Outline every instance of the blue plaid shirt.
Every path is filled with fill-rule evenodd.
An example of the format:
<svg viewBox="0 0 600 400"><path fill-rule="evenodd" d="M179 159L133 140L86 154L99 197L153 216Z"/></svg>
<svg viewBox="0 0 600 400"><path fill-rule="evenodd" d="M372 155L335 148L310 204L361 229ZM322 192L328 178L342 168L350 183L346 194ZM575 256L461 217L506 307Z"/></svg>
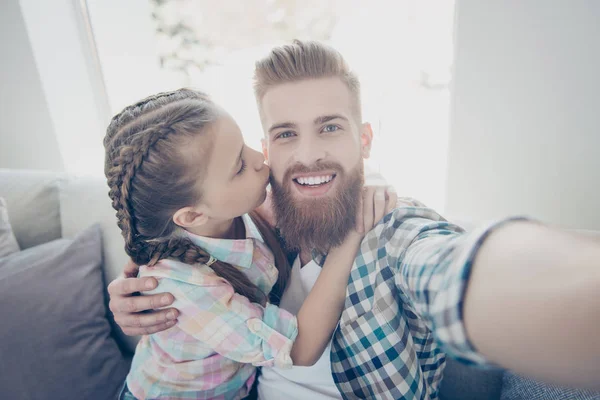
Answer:
<svg viewBox="0 0 600 400"><path fill-rule="evenodd" d="M386 216L364 239L350 276L345 307L333 338L331 354L332 375L341 394L345 399L365 398L388 399L437 399L445 361L446 354L467 363L484 364L485 360L474 348L467 337L462 316L464 296L474 258L484 239L498 224L468 233L461 228L446 221L436 212L413 200L400 199L399 203L406 204ZM322 265L326 257L314 254L315 261Z"/></svg>

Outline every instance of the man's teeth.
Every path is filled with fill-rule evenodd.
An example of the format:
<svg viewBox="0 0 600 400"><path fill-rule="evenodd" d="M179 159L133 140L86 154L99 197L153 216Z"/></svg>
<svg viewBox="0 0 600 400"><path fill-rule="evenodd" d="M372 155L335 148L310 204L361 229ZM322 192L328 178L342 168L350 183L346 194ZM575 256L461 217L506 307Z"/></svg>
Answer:
<svg viewBox="0 0 600 400"><path fill-rule="evenodd" d="M300 177L296 179L297 182L302 185L318 185L330 182L333 178L333 175L326 175L328 176L306 177Z"/></svg>

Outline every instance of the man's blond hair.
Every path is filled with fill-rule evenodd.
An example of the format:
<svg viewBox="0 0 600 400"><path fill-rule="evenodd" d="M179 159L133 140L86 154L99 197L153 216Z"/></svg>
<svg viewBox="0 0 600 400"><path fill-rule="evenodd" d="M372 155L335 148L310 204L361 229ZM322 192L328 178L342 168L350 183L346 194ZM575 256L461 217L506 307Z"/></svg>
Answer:
<svg viewBox="0 0 600 400"><path fill-rule="evenodd" d="M263 97L269 89L281 84L311 79L338 77L346 84L351 93L355 117L358 123L362 122L360 94L360 83L355 73L351 71L348 65L340 53L330 46L314 41L306 41L294 40L293 43L273 48L267 56L257 61L255 66L254 81L254 90L257 102L260 110Z"/></svg>

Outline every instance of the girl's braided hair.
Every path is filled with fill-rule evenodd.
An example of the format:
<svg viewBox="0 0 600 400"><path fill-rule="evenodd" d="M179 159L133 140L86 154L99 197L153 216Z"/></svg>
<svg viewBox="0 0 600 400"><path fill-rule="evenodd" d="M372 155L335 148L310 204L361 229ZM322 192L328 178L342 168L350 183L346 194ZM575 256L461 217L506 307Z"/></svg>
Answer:
<svg viewBox="0 0 600 400"><path fill-rule="evenodd" d="M206 127L218 119L220 110L204 93L188 89L180 89L175 91L156 94L127 107L113 118L108 127L104 142L106 152L105 173L109 188L109 193L125 243L125 250L136 264L155 265L159 260L168 258L176 259L188 264L206 264L211 256L185 236L178 234L176 225L171 218L179 208L196 204L202 195L197 189L198 173L190 173L203 169L192 168L186 164L180 151L185 139L202 133ZM271 302L277 303L285 287L290 272L287 260L273 231L258 214L252 212L251 216L274 255L279 274L278 280L271 293ZM236 292L257 303L265 304L267 296L238 269L231 265L217 260L210 266L216 274L228 281ZM197 164L205 166L210 144L207 138L207 147Z"/></svg>

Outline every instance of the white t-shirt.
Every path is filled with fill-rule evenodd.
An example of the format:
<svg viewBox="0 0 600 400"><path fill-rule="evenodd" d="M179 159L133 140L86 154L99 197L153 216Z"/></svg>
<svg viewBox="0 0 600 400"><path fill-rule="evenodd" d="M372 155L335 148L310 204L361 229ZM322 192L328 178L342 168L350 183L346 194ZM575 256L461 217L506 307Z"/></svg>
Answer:
<svg viewBox="0 0 600 400"><path fill-rule="evenodd" d="M258 396L260 400L278 400L282 399L291 400L329 400L342 398L332 378L330 358L331 346L330 342L319 360L311 367L294 366L290 369L263 368L258 385ZM289 284L281 299L280 307L296 315L321 272L321 268L313 261L301 268L300 258L298 256L293 265Z"/></svg>

